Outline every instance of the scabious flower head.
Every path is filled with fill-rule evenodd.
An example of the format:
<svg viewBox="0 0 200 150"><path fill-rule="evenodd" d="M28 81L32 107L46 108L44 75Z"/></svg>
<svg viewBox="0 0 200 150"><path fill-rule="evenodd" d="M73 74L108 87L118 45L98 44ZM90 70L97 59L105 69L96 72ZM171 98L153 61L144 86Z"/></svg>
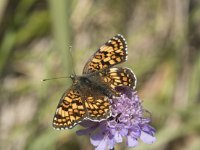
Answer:
<svg viewBox="0 0 200 150"><path fill-rule="evenodd" d="M95 150L100 150L113 149L115 144L117 143L121 143L122 142L124 137L126 137L126 142L127 146L131 147L135 147L138 143L138 139L140 139L145 143L150 144L156 141L156 138L154 137L155 131L155 129L149 125L151 118L144 115L147 111L142 108L141 102L136 92L127 87L117 87L116 90L121 93L121 97L116 97L110 100L112 105L111 110L112 115L106 120L99 122L95 122L87 120L82 123L81 125L85 127L85 129L77 131L78 136L79 135L89 135L91 143L95 146Z"/></svg>

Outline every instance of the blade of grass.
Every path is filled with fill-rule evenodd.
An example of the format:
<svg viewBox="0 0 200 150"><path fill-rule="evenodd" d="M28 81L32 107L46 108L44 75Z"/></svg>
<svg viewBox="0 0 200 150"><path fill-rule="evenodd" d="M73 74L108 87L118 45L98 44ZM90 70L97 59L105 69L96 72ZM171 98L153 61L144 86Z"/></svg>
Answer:
<svg viewBox="0 0 200 150"><path fill-rule="evenodd" d="M52 29L53 35L55 39L56 43L56 47L58 51L62 57L63 63L64 68L66 69L67 73L72 73L72 61L70 57L70 51L68 50L68 46L71 45L70 38L70 22L69 18L70 14L70 5L69 1L62 0L58 1L51 0L47 1L49 2L50 12L52 20Z"/></svg>

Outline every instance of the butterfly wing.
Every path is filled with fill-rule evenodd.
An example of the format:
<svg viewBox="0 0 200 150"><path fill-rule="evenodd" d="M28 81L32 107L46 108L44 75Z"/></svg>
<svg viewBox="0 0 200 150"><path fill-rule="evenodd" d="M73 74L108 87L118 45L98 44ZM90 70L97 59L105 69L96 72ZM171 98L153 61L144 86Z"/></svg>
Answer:
<svg viewBox="0 0 200 150"><path fill-rule="evenodd" d="M89 88L86 89L88 90L84 91L87 93L85 99L85 105L87 112L87 118L94 121L99 121L107 119L111 115L110 108L111 107L110 103L109 98L101 93L97 90L94 91L93 89Z"/></svg>
<svg viewBox="0 0 200 150"><path fill-rule="evenodd" d="M132 70L128 68L114 67L115 68L110 68L105 70L100 73L101 79L101 81L105 84L115 93L116 93L116 89L114 89L118 86L126 86L130 87L134 89L136 86L136 84L137 80L135 75L132 71Z"/></svg>
<svg viewBox="0 0 200 150"><path fill-rule="evenodd" d="M86 116L86 112L85 108L81 95L80 91L75 89L76 88L71 88L64 93L57 107L56 112L53 119L53 127L56 129L67 129L72 128L78 123L82 121Z"/></svg>
<svg viewBox="0 0 200 150"><path fill-rule="evenodd" d="M100 84L103 89L103 91L101 88L101 92L103 92L103 94L108 96L108 97L112 98L112 96L116 96L116 94L118 94L115 88L119 86L125 86L130 87L134 89L136 86L136 84L137 80L135 75L132 71L132 70L128 68L116 67L112 67L114 68L110 68L96 72L92 74L88 74L89 77L96 85Z"/></svg>
<svg viewBox="0 0 200 150"><path fill-rule="evenodd" d="M53 119L53 127L56 129L68 129L72 128L83 120L87 118L94 121L98 121L106 119L110 116L110 103L108 97L107 97L98 91L93 91L93 89L83 86L79 87L81 89L77 90L76 89L78 88L72 88L66 91L62 97L60 101L56 110L56 112Z"/></svg>
<svg viewBox="0 0 200 150"><path fill-rule="evenodd" d="M119 34L112 38L102 46L97 51L88 61L85 66L83 70L83 74L87 74L100 70L107 68L109 68L115 65L123 62L127 60L127 43L123 36Z"/></svg>
<svg viewBox="0 0 200 150"><path fill-rule="evenodd" d="M115 87L120 86L128 86L134 89L136 86L136 84L137 80L135 75L131 69L127 68L117 67L113 67L115 68L110 68L106 70L105 69L102 73L102 80L103 80L102 82L106 83L110 86L112 90L115 90Z"/></svg>

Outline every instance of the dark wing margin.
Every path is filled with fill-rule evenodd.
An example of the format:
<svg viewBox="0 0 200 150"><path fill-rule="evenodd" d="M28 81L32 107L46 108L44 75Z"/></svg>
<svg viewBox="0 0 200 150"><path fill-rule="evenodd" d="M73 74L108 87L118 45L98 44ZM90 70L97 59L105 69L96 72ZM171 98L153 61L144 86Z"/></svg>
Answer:
<svg viewBox="0 0 200 150"><path fill-rule="evenodd" d="M120 34L118 34L106 42L104 45L99 48L95 54L91 56L91 57L87 62L83 70L83 74L87 74L90 73L107 68L109 68L115 65L123 62L127 60L127 54L128 56L127 49L127 43L124 37Z"/></svg>

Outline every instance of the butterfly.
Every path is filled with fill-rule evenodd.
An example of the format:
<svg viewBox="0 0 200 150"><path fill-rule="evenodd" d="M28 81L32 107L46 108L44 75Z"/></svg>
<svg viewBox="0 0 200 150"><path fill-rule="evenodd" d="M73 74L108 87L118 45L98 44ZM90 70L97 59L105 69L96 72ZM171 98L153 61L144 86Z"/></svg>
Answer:
<svg viewBox="0 0 200 150"><path fill-rule="evenodd" d="M135 89L136 83L136 77L130 68L114 67L113 66L121 63L126 61L128 56L127 47L127 43L124 37L120 33L109 40L96 51L90 58L85 65L83 71L83 75L79 76L72 75L70 76L73 82L71 88L67 89L61 98L57 107L53 120L53 127L58 130L63 129L70 129L79 123L86 119L99 122L108 118L111 116L111 108L110 99L115 96L119 96L119 94L115 88L119 86L127 86Z"/></svg>

